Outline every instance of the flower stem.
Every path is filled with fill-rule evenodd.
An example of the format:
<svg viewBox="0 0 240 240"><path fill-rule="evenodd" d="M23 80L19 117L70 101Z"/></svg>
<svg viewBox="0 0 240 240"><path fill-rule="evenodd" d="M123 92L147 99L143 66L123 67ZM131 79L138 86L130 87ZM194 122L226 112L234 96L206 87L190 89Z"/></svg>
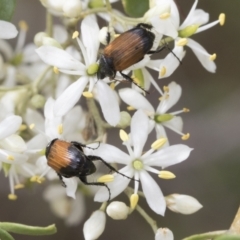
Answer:
<svg viewBox="0 0 240 240"><path fill-rule="evenodd" d="M216 231L205 233L194 235L188 237L181 240L202 240L213 239L222 235L226 233L226 230L219 230L221 231Z"/></svg>
<svg viewBox="0 0 240 240"><path fill-rule="evenodd" d="M54 224L46 227L44 227L30 226L22 224L7 222L0 222L0 229L2 230L11 232L19 234L30 235L40 236L41 235L51 235L56 233L57 231L57 230ZM10 237L9 239L11 239Z"/></svg>
<svg viewBox="0 0 240 240"><path fill-rule="evenodd" d="M46 13L46 30L47 34L51 37L53 36L53 21L51 13L48 11Z"/></svg>
<svg viewBox="0 0 240 240"><path fill-rule="evenodd" d="M3 240L14 240L14 238L6 231L0 228L0 239Z"/></svg>

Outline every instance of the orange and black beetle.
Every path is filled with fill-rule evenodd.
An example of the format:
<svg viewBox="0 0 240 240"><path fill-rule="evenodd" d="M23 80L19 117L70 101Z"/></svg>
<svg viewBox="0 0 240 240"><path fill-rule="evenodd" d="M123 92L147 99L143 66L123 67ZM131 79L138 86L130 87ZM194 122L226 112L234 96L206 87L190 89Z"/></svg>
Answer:
<svg viewBox="0 0 240 240"><path fill-rule="evenodd" d="M105 164L110 170L115 172L125 177L129 178L129 177L119 172L113 167L101 158L102 157L91 155L85 155L83 151L83 147L89 147L85 145L75 141L69 142L58 139L54 139L47 145L46 150L46 156L48 165L56 171L65 188L66 186L63 180L63 177L70 178L75 176L79 178L84 184L89 185L93 185L104 186L108 189L109 193L109 201L111 196L110 190L105 183L97 182L88 182L86 176L90 175L96 171L96 167L92 161L99 160Z"/></svg>
<svg viewBox="0 0 240 240"><path fill-rule="evenodd" d="M122 76L127 80L135 84L132 78L127 75L122 73L122 71L143 59L145 54L150 54L161 51L162 48L155 51L150 51L153 45L155 39L155 35L149 30L153 27L147 24L140 23L135 27L121 34L105 47L103 54L100 58L99 63L99 68L97 74L98 79L102 79L108 76L110 79L114 79L118 70Z"/></svg>

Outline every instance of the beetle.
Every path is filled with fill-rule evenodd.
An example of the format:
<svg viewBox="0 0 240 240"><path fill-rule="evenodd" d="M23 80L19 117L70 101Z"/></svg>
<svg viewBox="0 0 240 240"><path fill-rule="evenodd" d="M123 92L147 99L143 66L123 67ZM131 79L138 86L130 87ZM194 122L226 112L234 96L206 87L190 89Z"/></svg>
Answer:
<svg viewBox="0 0 240 240"><path fill-rule="evenodd" d="M133 180L135 180L119 172L113 167L101 158L101 157L93 155L86 155L83 151L83 147L91 148L81 143L75 141L69 142L55 138L47 145L45 154L47 159L47 163L51 168L55 170L59 177L64 187L67 185L64 182L63 177L70 178L75 176L79 178L84 184L89 185L105 186L108 190L109 194L109 201L111 197L111 193L109 187L105 183L97 182L87 182L87 176L92 174L97 170L93 162L94 161L98 160L104 163L110 170L115 172L123 176Z"/></svg>
<svg viewBox="0 0 240 240"><path fill-rule="evenodd" d="M121 34L105 47L104 51L99 60L99 66L97 74L98 79L103 79L108 76L110 79L114 79L118 70L123 78L133 83L139 87L143 90L137 83L135 83L131 77L123 73L122 71L143 59L145 54L150 54L160 52L165 46L160 48L155 51L151 51L155 38L155 34L150 31L152 27L151 25L140 23L135 27ZM110 36L108 36L108 41L110 40Z"/></svg>

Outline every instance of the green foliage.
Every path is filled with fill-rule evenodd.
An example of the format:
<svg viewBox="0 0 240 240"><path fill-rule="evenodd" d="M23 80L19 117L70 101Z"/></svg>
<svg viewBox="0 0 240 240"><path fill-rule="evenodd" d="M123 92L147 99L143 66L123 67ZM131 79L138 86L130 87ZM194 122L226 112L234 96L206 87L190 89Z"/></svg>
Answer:
<svg viewBox="0 0 240 240"><path fill-rule="evenodd" d="M217 240L240 240L240 236L238 235L223 235L225 236L221 236L217 238L215 239Z"/></svg>
<svg viewBox="0 0 240 240"><path fill-rule="evenodd" d="M10 21L13 15L16 5L16 0L0 0L0 18L1 20Z"/></svg>
<svg viewBox="0 0 240 240"><path fill-rule="evenodd" d="M144 14L149 8L149 0L122 0L122 2L125 12L131 17L136 17L134 18L142 17Z"/></svg>

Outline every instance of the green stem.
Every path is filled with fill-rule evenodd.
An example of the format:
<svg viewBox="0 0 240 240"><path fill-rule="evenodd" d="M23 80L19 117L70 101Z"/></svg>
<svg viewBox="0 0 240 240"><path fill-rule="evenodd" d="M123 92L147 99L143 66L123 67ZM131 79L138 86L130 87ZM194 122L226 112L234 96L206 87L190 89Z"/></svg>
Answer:
<svg viewBox="0 0 240 240"><path fill-rule="evenodd" d="M52 67L50 66L46 68L41 74L33 83L32 87L34 92L36 92L37 94L38 90L39 85L44 78L47 73Z"/></svg>
<svg viewBox="0 0 240 240"><path fill-rule="evenodd" d="M30 226L22 224L7 222L0 222L0 229L10 232L17 233L17 234L32 235L38 236L43 235L51 235L56 233L57 231L57 230L54 224L46 227L44 227Z"/></svg>
<svg viewBox="0 0 240 240"><path fill-rule="evenodd" d="M14 240L14 238L6 231L0 228L0 239L3 240Z"/></svg>
<svg viewBox="0 0 240 240"><path fill-rule="evenodd" d="M51 37L53 36L53 21L51 13L48 11L46 11L46 30L47 34Z"/></svg>
<svg viewBox="0 0 240 240"><path fill-rule="evenodd" d="M136 209L140 214L152 228L152 229L155 235L155 232L156 234L158 228L157 225L156 221L149 216L145 211L145 210L138 205L137 204Z"/></svg>
<svg viewBox="0 0 240 240"><path fill-rule="evenodd" d="M206 233L198 234L187 237L181 240L202 240L213 239L222 235L226 233L226 230L222 230L218 231L215 231Z"/></svg>

